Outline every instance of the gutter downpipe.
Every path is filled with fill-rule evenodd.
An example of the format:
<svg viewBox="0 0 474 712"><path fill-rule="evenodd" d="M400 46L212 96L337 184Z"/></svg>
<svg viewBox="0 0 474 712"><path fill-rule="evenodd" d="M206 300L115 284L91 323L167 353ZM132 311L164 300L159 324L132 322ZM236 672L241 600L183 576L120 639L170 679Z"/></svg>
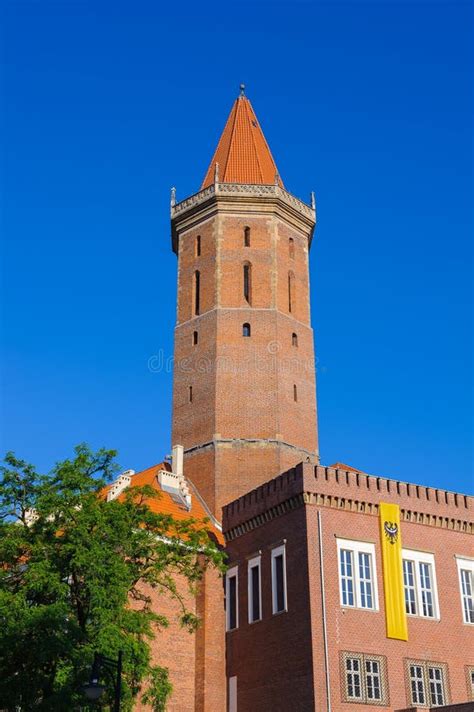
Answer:
<svg viewBox="0 0 474 712"><path fill-rule="evenodd" d="M326 687L327 712L331 712L331 692L330 685L329 662L328 646L327 627L326 608L325 589L324 570L323 553L322 530L322 524L321 511L318 509L318 528L319 548L320 570L321 597L322 605L323 638L324 650L325 675Z"/></svg>

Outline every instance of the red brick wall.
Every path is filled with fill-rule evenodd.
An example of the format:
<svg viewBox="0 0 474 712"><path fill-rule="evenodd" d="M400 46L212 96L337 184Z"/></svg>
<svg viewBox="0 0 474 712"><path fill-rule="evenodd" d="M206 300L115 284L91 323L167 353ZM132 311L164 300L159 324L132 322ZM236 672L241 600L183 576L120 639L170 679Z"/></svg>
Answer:
<svg viewBox="0 0 474 712"><path fill-rule="evenodd" d="M218 712L225 710L226 685L225 680L225 632L223 582L215 570L208 570L205 574L197 596L193 597L189 592L186 581L178 580L179 590L183 595L187 608L200 617L202 623L196 633L190 633L179 624L179 617L181 610L178 604L165 594L161 594L149 587L143 587L152 599L152 608L155 612L167 616L170 622L169 627L156 631L156 636L151 645L153 663L168 668L173 688L173 692L166 712L182 712L187 709L196 712ZM138 712L147 712L150 708L138 701L134 709Z"/></svg>
<svg viewBox="0 0 474 712"><path fill-rule="evenodd" d="M308 458L317 462L317 433L313 333L310 325L308 255L309 228L292 226L275 213L255 204L221 208L218 200L213 214L204 211L202 221L198 215L178 233L178 319L175 335L175 359L173 405L173 442L185 446L185 473L194 483L216 515L220 517L222 505L286 468ZM243 263L252 264L251 305L245 301L243 288ZM201 315L193 314L193 274L200 271ZM288 272L294 275L295 293L290 314L288 298ZM242 337L243 323L251 324L251 338ZM250 227L250 247L244 245L244 227ZM204 456L206 467L202 469L203 447L209 446L215 452ZM196 256L196 239L201 236L201 255ZM198 345L193 345L193 331L198 331ZM298 346L292 344L292 333L297 334ZM289 246L290 236L295 243L292 255ZM192 386L192 403L188 398Z"/></svg>
<svg viewBox="0 0 474 712"><path fill-rule="evenodd" d="M287 515L251 532L229 544L227 549L232 565L237 564L239 568L239 628L226 633L227 676L237 676L238 712L262 711L283 712L314 709L314 683L313 672L307 549L307 535L301 509ZM290 531L286 544L288 612L272 615L271 567L271 549L279 545ZM261 551L262 603L263 620L248 624L247 591L247 558Z"/></svg>

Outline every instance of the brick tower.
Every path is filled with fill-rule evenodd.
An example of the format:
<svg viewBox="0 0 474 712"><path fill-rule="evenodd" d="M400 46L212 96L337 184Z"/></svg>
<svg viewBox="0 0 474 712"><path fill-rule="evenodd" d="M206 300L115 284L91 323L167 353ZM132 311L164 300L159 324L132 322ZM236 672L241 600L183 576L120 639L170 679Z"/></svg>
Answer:
<svg viewBox="0 0 474 712"><path fill-rule="evenodd" d="M268 146L251 105L242 88L240 96L236 99L199 192L178 203L173 190L171 203L172 245L178 257L178 294L173 397L173 443L185 446L185 473L220 520L221 506L302 461L318 462L317 420L313 336L310 313L308 255L315 223L315 207L302 202L285 190Z"/></svg>

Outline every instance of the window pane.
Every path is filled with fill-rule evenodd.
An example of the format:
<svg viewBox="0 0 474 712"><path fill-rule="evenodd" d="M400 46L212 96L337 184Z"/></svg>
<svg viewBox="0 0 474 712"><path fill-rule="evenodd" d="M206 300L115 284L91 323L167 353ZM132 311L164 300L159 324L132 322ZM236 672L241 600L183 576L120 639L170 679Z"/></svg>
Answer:
<svg viewBox="0 0 474 712"><path fill-rule="evenodd" d="M361 601L361 608L373 608L372 582L371 581L371 559L370 554L359 552L359 581Z"/></svg>
<svg viewBox="0 0 474 712"><path fill-rule="evenodd" d="M433 593L432 582L431 565L420 561L419 566L421 598L421 608L422 606L421 614L426 617L434 617Z"/></svg>
<svg viewBox="0 0 474 712"><path fill-rule="evenodd" d="M251 577L251 594L252 598L251 603L251 620L252 622L260 620L260 589L259 570L259 566L255 566L250 569Z"/></svg>
<svg viewBox="0 0 474 712"><path fill-rule="evenodd" d="M468 623L474 623L474 604L472 572L466 569L461 569L461 581L462 591L463 609L464 621Z"/></svg>
<svg viewBox="0 0 474 712"><path fill-rule="evenodd" d="M380 666L379 662L375 660L366 660L366 683L367 699L372 700L381 700L382 696L381 691Z"/></svg>
<svg viewBox="0 0 474 712"><path fill-rule="evenodd" d="M410 668L410 678L412 698L412 703L426 704L425 703L424 682L423 677L423 667L416 665L411 665Z"/></svg>
<svg viewBox="0 0 474 712"><path fill-rule="evenodd" d="M416 604L415 581L414 563L412 561L404 560L403 563L404 590L405 594L405 609L407 614L416 615Z"/></svg>
<svg viewBox="0 0 474 712"><path fill-rule="evenodd" d="M430 694L430 701L432 706L439 706L444 704L444 700L443 677L441 668L429 667L428 671Z"/></svg>
<svg viewBox="0 0 474 712"><path fill-rule="evenodd" d="M228 581L228 591L229 599L228 603L229 609L228 619L229 623L229 629L233 629L236 628L237 616L237 612L236 608L237 604L236 595L236 576L231 576Z"/></svg>
<svg viewBox="0 0 474 712"><path fill-rule="evenodd" d="M276 612L279 612L285 610L285 602L284 579L283 554L280 554L274 557L274 569L276 592Z"/></svg>
<svg viewBox="0 0 474 712"><path fill-rule="evenodd" d="M360 672L360 660L357 658L346 658L346 672L347 694L348 698L357 699L362 699L361 677Z"/></svg>
<svg viewBox="0 0 474 712"><path fill-rule="evenodd" d="M343 605L354 606L354 592L353 569L353 563L352 552L349 550L340 549L340 563L341 581L342 601Z"/></svg>

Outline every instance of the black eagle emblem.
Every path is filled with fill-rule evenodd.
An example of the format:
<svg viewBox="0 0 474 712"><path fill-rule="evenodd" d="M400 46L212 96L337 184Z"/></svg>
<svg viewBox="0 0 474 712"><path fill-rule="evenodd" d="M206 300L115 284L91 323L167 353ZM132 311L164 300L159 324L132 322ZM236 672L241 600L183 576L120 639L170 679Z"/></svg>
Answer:
<svg viewBox="0 0 474 712"><path fill-rule="evenodd" d="M384 524L384 531L387 538L391 544L395 544L398 538L399 528L397 523L393 522L385 521Z"/></svg>

